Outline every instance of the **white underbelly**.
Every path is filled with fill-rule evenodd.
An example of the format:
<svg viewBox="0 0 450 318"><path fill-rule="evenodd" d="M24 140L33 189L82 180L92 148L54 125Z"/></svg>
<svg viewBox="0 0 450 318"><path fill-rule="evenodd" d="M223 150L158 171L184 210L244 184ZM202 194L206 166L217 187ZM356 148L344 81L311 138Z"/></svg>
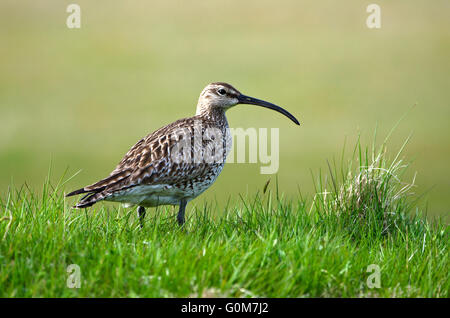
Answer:
<svg viewBox="0 0 450 318"><path fill-rule="evenodd" d="M182 198L188 201L193 199L205 191L213 182L206 184L200 184L193 188L180 189L170 185L140 185L115 193L112 195L105 198L105 201L109 201L125 203L128 206L137 205L147 207L155 207L161 205L179 205Z"/></svg>

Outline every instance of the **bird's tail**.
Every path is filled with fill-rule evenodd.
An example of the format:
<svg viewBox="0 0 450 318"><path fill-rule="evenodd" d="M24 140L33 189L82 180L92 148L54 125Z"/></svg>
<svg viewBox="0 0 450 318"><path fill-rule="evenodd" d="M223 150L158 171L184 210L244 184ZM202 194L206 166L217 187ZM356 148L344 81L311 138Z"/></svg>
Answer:
<svg viewBox="0 0 450 318"><path fill-rule="evenodd" d="M99 201L103 200L104 199L106 195L104 194L102 190L98 191L86 191L85 187L80 189L76 190L66 195L66 197L69 197L75 195L86 193L73 208L81 209L82 208L86 208L91 206Z"/></svg>
<svg viewBox="0 0 450 318"><path fill-rule="evenodd" d="M73 208L86 208L91 206L97 202L105 199L109 195L111 194L111 190L130 176L130 171L125 170L118 173L112 175L93 184L74 191L67 194L66 197L68 197L81 194L85 194L80 200Z"/></svg>

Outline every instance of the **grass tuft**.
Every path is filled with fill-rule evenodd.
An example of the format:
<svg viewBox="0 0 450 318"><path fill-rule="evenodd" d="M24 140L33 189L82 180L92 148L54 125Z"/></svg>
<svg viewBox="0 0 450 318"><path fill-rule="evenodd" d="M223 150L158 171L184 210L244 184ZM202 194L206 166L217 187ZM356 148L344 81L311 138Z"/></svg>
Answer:
<svg viewBox="0 0 450 318"><path fill-rule="evenodd" d="M339 218L339 223L344 225L353 235L366 235L371 232L377 235L385 235L397 230L399 225L408 223L409 214L417 202L414 191L415 185L415 175L409 183L402 180L407 171L409 164L400 159L401 153L408 142L408 138L393 159L389 160L387 153L386 140L376 152L374 145L371 150L362 148L358 141L352 156L346 163L343 159L338 170L335 163L332 167L328 161L329 175L325 176L324 180L320 180L316 185L316 195L313 202L315 210L328 215L332 214Z"/></svg>

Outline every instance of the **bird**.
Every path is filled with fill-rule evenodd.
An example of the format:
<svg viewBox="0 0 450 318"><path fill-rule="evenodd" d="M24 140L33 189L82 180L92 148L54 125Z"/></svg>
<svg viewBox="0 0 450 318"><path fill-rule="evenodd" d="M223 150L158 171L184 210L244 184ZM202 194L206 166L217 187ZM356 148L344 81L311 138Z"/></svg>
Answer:
<svg viewBox="0 0 450 318"><path fill-rule="evenodd" d="M87 208L100 201L122 202L126 207L136 206L141 229L144 225L146 208L164 205L172 205L179 206L177 217L177 223L182 227L185 223L185 215L186 205L205 191L215 182L223 168L228 154L232 146L232 140L227 119L225 115L226 111L237 105L255 105L274 110L286 116L296 124L300 125L299 121L290 113L281 107L266 101L251 97L243 94L231 85L223 82L214 82L207 85L199 96L195 116L181 119L156 130L138 141L125 155L108 177L82 188L66 194L66 197L83 194L84 195L74 207L78 209Z"/></svg>

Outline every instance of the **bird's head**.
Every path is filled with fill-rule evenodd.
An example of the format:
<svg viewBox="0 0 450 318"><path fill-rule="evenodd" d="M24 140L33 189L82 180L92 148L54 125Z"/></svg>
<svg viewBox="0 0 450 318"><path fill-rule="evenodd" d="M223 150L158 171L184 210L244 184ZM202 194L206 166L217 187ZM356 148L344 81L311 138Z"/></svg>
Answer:
<svg viewBox="0 0 450 318"><path fill-rule="evenodd" d="M216 82L210 84L205 87L200 95L197 107L197 115L214 111L224 112L230 108L239 104L247 104L260 106L274 110L281 113L286 116L299 126L298 120L294 116L284 109L278 106L268 102L248 96L241 94L239 91L229 84L221 82Z"/></svg>

